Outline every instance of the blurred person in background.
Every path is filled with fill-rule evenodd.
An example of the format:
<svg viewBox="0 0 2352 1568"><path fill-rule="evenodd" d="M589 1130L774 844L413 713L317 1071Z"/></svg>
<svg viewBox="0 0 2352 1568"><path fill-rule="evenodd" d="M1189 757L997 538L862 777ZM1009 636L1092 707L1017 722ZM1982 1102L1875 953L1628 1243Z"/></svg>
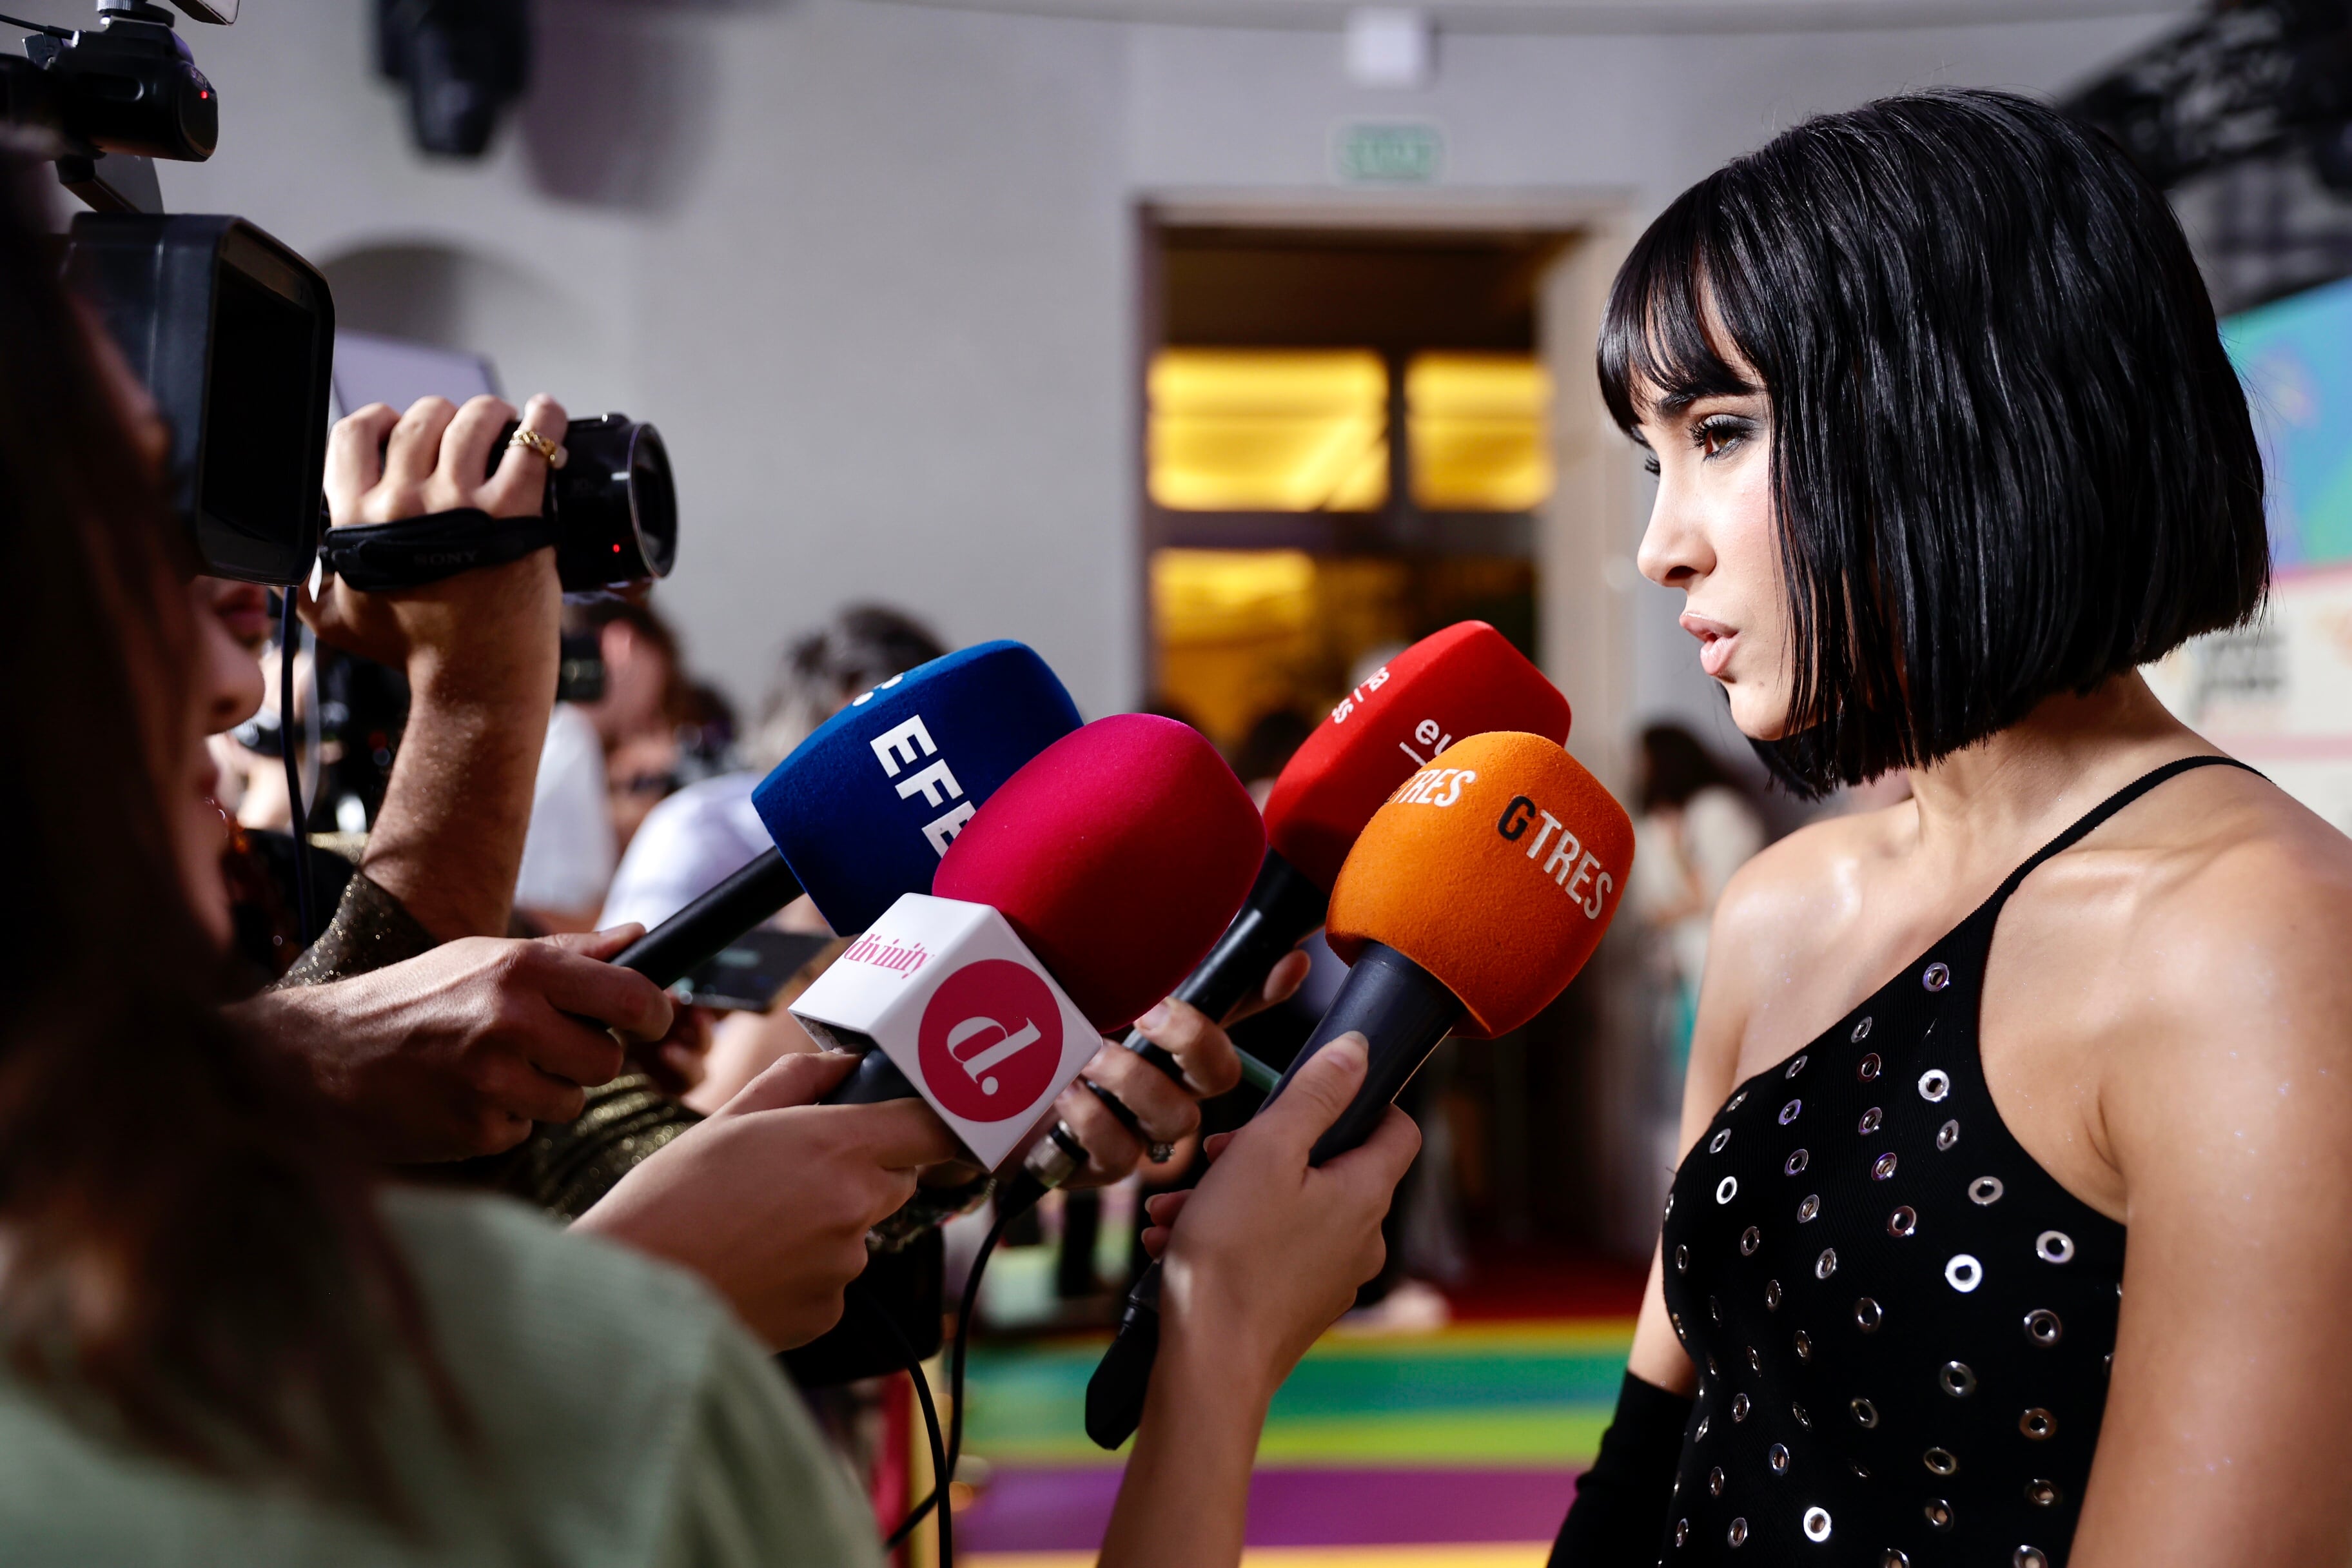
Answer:
<svg viewBox="0 0 2352 1568"><path fill-rule="evenodd" d="M691 710L690 693L676 634L651 606L609 595L571 613L575 625L594 641L602 671L601 689L590 700L556 703L540 761L529 830L516 890L516 902L536 928L545 931L583 931L616 922L597 921L625 837L624 821L633 827L660 798L676 770L677 730ZM636 803L642 794L652 796L641 810Z"/></svg>
<svg viewBox="0 0 2352 1568"><path fill-rule="evenodd" d="M1635 858L1627 893L1628 906L1650 944L1661 995L1669 1103L1677 1102L1689 1056L1714 908L1733 874L1765 847L1766 826L1739 782L1686 727L1667 721L1648 726L1641 731Z"/></svg>

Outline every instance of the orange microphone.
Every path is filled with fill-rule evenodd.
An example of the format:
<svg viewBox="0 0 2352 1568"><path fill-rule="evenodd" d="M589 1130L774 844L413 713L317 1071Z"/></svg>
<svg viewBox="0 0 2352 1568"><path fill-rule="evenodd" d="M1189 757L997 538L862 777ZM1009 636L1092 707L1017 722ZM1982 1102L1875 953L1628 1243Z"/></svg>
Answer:
<svg viewBox="0 0 2352 1568"><path fill-rule="evenodd" d="M1326 1042L1354 1030L1367 1038L1370 1068L1357 1096L1309 1153L1317 1165L1364 1142L1399 1091L1448 1033L1486 1039L1523 1026L1561 993L1592 954L1621 901L1633 855L1633 827L1624 809L1556 742L1537 734L1500 732L1475 736L1443 752L1408 779L1373 816L1339 870L1326 926L1331 948L1352 966L1334 1002L1269 1098L1269 1102ZM1159 1275L1155 1265L1131 1293L1118 1335L1089 1384L1086 1417L1090 1437L1116 1448L1139 1421L1157 1341Z"/></svg>

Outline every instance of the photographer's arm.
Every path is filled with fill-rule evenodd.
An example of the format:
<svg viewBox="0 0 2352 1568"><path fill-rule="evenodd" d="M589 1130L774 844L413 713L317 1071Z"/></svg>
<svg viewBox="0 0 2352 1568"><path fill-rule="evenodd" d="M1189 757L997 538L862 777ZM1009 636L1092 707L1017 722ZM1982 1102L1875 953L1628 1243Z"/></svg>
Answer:
<svg viewBox="0 0 2352 1568"><path fill-rule="evenodd" d="M559 665L561 592L551 548L507 564L472 570L424 587L395 593L362 594L330 580L304 616L322 641L407 671L412 700L405 732L360 868L436 940L505 933ZM486 482L500 430L517 416L507 403L485 395L458 409L442 398L425 398L402 415L377 404L341 420L331 440L326 487L335 524L377 523L470 507L499 518L539 513L549 468L538 453L511 446ZM560 440L567 416L551 399L535 397L522 415L523 427Z"/></svg>

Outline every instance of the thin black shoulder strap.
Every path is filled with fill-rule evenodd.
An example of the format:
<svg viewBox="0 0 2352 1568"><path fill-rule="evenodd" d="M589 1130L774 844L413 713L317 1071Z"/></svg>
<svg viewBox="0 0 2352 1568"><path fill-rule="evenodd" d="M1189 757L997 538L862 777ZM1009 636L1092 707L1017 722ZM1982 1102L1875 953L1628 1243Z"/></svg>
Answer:
<svg viewBox="0 0 2352 1568"><path fill-rule="evenodd" d="M1990 902L1996 907L2003 902L2034 869L2054 856L2069 848L2129 805L2159 785L2182 773L2209 766L2229 766L2263 776L2257 770L2233 758L2214 753L2179 759L2158 767L2120 788L2069 826L2013 871Z"/></svg>

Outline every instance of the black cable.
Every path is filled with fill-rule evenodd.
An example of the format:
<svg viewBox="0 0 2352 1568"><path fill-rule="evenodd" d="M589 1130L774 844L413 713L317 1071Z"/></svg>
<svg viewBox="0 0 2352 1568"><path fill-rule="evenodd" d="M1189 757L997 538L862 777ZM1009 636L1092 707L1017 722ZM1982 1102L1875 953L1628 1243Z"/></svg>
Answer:
<svg viewBox="0 0 2352 1568"><path fill-rule="evenodd" d="M295 739L293 693L298 623L293 587L289 585L281 591L280 640L279 740L289 794L295 853L298 916L301 949L306 949L316 940L310 848Z"/></svg>
<svg viewBox="0 0 2352 1568"><path fill-rule="evenodd" d="M949 1482L960 1459L965 1408L964 1394L966 1355L970 1330L976 1315L976 1302L983 1270L1010 1221L1024 1211L1000 1210L975 1256L960 1301L956 1331L950 1354L950 1431L946 1449ZM915 1506L886 1542L886 1549L896 1547L905 1540L940 1500L940 1486L935 1485L934 1491Z"/></svg>
<svg viewBox="0 0 2352 1568"><path fill-rule="evenodd" d="M25 20L0 13L0 23L25 28L57 38L71 38L74 35L71 29L55 26Z"/></svg>
<svg viewBox="0 0 2352 1568"><path fill-rule="evenodd" d="M925 1420L935 1471L935 1487L930 1498L890 1537L887 1546L895 1548L920 1518L922 1509L929 1509L946 1490L949 1477L948 1459L936 1405L921 1366L921 1358L886 1309L867 1293L853 1285L860 1302L880 1322L906 1361ZM939 1568L952 1568L953 1554L951 1507L938 1509Z"/></svg>

